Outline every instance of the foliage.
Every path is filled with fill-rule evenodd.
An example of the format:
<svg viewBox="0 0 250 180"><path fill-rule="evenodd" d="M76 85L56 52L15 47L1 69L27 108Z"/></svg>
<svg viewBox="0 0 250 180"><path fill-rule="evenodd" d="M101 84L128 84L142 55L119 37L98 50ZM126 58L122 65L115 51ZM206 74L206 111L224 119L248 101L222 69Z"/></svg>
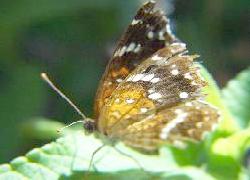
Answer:
<svg viewBox="0 0 250 180"><path fill-rule="evenodd" d="M250 68L241 73L233 80L229 82L227 86L222 92L225 103L228 107L231 112L234 116L234 117L242 128L244 128L249 127L250 119L250 114L249 110L250 104L250 93L249 95L250 89L250 85L249 87L250 81L249 75L250 73Z"/></svg>

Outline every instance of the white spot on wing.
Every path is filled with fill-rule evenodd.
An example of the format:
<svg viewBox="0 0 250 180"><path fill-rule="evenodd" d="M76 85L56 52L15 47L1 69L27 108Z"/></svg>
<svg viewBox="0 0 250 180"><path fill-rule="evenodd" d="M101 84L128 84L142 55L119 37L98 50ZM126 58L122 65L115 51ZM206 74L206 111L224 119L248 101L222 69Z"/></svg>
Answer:
<svg viewBox="0 0 250 180"><path fill-rule="evenodd" d="M175 112L176 114L180 114L184 112L180 109L176 109Z"/></svg>
<svg viewBox="0 0 250 180"><path fill-rule="evenodd" d="M156 83L160 81L160 78L154 78L149 82Z"/></svg>
<svg viewBox="0 0 250 180"><path fill-rule="evenodd" d="M144 23L140 20L134 19L133 20L131 24L133 25L137 25L135 24L142 23L140 24Z"/></svg>
<svg viewBox="0 0 250 180"><path fill-rule="evenodd" d="M117 49L114 54L114 57L117 57L119 55L120 51L120 49Z"/></svg>
<svg viewBox="0 0 250 180"><path fill-rule="evenodd" d="M119 57L123 56L127 48L126 46L123 46L119 52L118 55Z"/></svg>
<svg viewBox="0 0 250 180"><path fill-rule="evenodd" d="M191 85L195 86L199 85L194 81L193 82L192 80Z"/></svg>
<svg viewBox="0 0 250 180"><path fill-rule="evenodd" d="M157 61L158 60L162 60L164 58L162 57L161 57L156 54L156 56L155 54L152 58L152 60Z"/></svg>
<svg viewBox="0 0 250 180"><path fill-rule="evenodd" d="M202 128L203 124L202 122L197 122L196 125L197 128Z"/></svg>
<svg viewBox="0 0 250 180"><path fill-rule="evenodd" d="M172 75L178 75L179 73L178 69L173 69L171 72Z"/></svg>
<svg viewBox="0 0 250 180"><path fill-rule="evenodd" d="M138 44L134 50L134 54L135 53L139 52L141 48L141 44Z"/></svg>
<svg viewBox="0 0 250 180"><path fill-rule="evenodd" d="M168 21L167 17L166 16L162 16L162 20L166 22L167 23ZM167 25L168 25L169 24L167 24Z"/></svg>
<svg viewBox="0 0 250 180"><path fill-rule="evenodd" d="M156 101L162 103L164 101L161 99L159 99Z"/></svg>
<svg viewBox="0 0 250 180"><path fill-rule="evenodd" d="M170 66L172 67L170 68L175 68L177 66L174 64Z"/></svg>
<svg viewBox="0 0 250 180"><path fill-rule="evenodd" d="M149 110L148 109L143 107L143 108L140 109L141 113L145 113Z"/></svg>
<svg viewBox="0 0 250 180"><path fill-rule="evenodd" d="M123 80L119 78L115 80L118 82L119 83L123 81Z"/></svg>
<svg viewBox="0 0 250 180"><path fill-rule="evenodd" d="M148 74L146 75L140 80L145 81L150 81L154 76L154 74Z"/></svg>
<svg viewBox="0 0 250 180"><path fill-rule="evenodd" d="M184 76L184 78L191 80L193 79L193 78L190 73L185 73Z"/></svg>
<svg viewBox="0 0 250 180"><path fill-rule="evenodd" d="M192 107L192 103L190 102L186 102L185 105L189 107Z"/></svg>
<svg viewBox="0 0 250 180"><path fill-rule="evenodd" d="M161 98L163 96L159 93L156 92L151 94L147 97L154 100Z"/></svg>
<svg viewBox="0 0 250 180"><path fill-rule="evenodd" d="M179 47L186 49L186 44L184 43L176 42L171 44L172 47L176 46Z"/></svg>
<svg viewBox="0 0 250 180"><path fill-rule="evenodd" d="M147 34L147 36L150 40L151 39L154 37L154 33L151 31L150 30Z"/></svg>
<svg viewBox="0 0 250 180"><path fill-rule="evenodd" d="M136 82L140 80L144 77L144 74L136 74L132 80L134 82Z"/></svg>
<svg viewBox="0 0 250 180"><path fill-rule="evenodd" d="M184 122L187 115L187 113L178 113L177 117L173 120L166 124L166 125L162 130L160 136L161 139L167 139L169 135L169 134L173 128L174 129L177 125L178 124Z"/></svg>
<svg viewBox="0 0 250 180"><path fill-rule="evenodd" d="M130 52L133 51L136 46L136 44L132 42L132 44L131 42L126 50L126 52Z"/></svg>
<svg viewBox="0 0 250 180"><path fill-rule="evenodd" d="M165 40L164 34L165 32L164 31L160 31L159 34L159 40Z"/></svg>
<svg viewBox="0 0 250 180"><path fill-rule="evenodd" d="M170 35L171 33L170 25L168 24L166 24L166 30Z"/></svg>
<svg viewBox="0 0 250 180"><path fill-rule="evenodd" d="M115 102L116 103L120 103L120 99L119 98L115 99L114 103Z"/></svg>
<svg viewBox="0 0 250 180"><path fill-rule="evenodd" d="M149 89L148 92L149 94L150 92L150 94L154 92L154 90L153 89Z"/></svg>
<svg viewBox="0 0 250 180"><path fill-rule="evenodd" d="M134 77L134 75L133 75L129 77L128 77L126 81L132 81L132 80Z"/></svg>
<svg viewBox="0 0 250 180"><path fill-rule="evenodd" d="M145 5L149 3L155 4L156 2L154 0L150 0L150 1L147 2L147 1L144 3L142 4Z"/></svg>
<svg viewBox="0 0 250 180"><path fill-rule="evenodd" d="M180 98L185 99L189 97L187 96L189 96L187 92L181 92L179 95Z"/></svg>
<svg viewBox="0 0 250 180"><path fill-rule="evenodd" d="M131 104L135 102L135 100L133 99L126 99L126 103Z"/></svg>

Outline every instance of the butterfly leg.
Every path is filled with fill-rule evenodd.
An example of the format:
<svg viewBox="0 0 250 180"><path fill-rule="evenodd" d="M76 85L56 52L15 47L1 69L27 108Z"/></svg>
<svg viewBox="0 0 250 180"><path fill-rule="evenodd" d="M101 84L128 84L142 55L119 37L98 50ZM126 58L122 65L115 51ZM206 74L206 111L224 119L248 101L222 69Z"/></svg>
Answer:
<svg viewBox="0 0 250 180"><path fill-rule="evenodd" d="M94 157L105 145L104 143L103 145L102 145L99 147L92 153L89 165L87 173L89 173L92 166L93 165Z"/></svg>
<svg viewBox="0 0 250 180"><path fill-rule="evenodd" d="M140 163L139 161L129 154L123 152L119 149L116 147L114 147L115 150L122 155L127 157L134 161L140 168L140 170L144 171L142 172L147 172Z"/></svg>
<svg viewBox="0 0 250 180"><path fill-rule="evenodd" d="M104 144L99 147L92 153L90 161L87 172L85 173L84 178L84 179L88 179L87 178L90 172L90 170L93 164L94 158L94 156L106 145Z"/></svg>

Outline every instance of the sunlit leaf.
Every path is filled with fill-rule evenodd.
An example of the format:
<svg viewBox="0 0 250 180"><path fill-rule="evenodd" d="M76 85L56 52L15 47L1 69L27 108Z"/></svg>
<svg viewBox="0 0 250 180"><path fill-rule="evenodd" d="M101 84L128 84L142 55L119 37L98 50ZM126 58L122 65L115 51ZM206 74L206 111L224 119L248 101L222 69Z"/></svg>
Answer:
<svg viewBox="0 0 250 180"><path fill-rule="evenodd" d="M222 92L225 103L232 113L234 117L241 126L242 127L246 127L249 125L250 119L250 72L250 68L246 70L237 75L235 79L231 80L223 90Z"/></svg>
<svg viewBox="0 0 250 180"><path fill-rule="evenodd" d="M131 158L120 153L113 148L114 147L107 146L100 150L94 157L94 162L92 167L88 173L88 171L90 160L94 151L103 144L100 140L95 138L92 136L86 136L81 132L75 132L70 134L40 148L36 148L27 153L25 156L18 157L9 163L0 166L0 179L6 178L19 179L25 177L35 179L56 179L60 178L65 179L74 179L87 176L91 179L108 179L111 177L115 179L124 179L130 177L138 177L138 179L144 179L147 177L154 177L160 179L198 179L200 176L203 179L214 179L198 168L190 167L180 168L171 157L170 151L166 148L161 150L161 155L145 155L129 149L120 144L115 147L134 158ZM141 170L139 165L135 162L135 158L140 163L144 170Z"/></svg>

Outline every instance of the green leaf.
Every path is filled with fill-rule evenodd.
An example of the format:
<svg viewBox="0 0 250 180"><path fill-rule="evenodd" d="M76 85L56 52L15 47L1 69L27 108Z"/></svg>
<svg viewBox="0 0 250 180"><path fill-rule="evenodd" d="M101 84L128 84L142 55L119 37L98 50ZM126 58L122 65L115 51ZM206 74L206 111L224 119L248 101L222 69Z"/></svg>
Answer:
<svg viewBox="0 0 250 180"><path fill-rule="evenodd" d="M235 132L240 129L239 128L238 125L232 117L231 113L230 112L225 105L222 98L220 90L215 81L209 72L202 66L201 67L201 73L208 83L208 86L203 89L204 93L207 94L206 100L215 106L219 108L221 116L221 120L219 124L218 131L220 131L220 134L226 135L230 135L231 133Z"/></svg>
<svg viewBox="0 0 250 180"><path fill-rule="evenodd" d="M225 103L232 113L235 119L237 120L241 127L246 127L249 125L250 119L250 68L248 68L248 69L242 72L238 75L237 75L235 79L231 80L223 90L222 92Z"/></svg>
<svg viewBox="0 0 250 180"><path fill-rule="evenodd" d="M128 177L140 179L144 179L151 176L158 179L200 179L198 178L207 179L214 179L199 168L190 167L180 168L172 158L171 152L166 148L162 148L160 155L145 155L130 149L120 143L114 146L124 153L128 154L134 158L132 159L120 153L110 146L106 146L97 153L94 157L94 165L87 174L90 160L94 151L103 144L102 142L92 136L86 136L80 132L74 132L40 148L36 148L27 153L25 156L18 157L9 163L0 166L0 179L21 179L25 178L40 179L78 179L86 176L90 179L128 179ZM143 167L147 171L142 171L134 159L136 159Z"/></svg>
<svg viewBox="0 0 250 180"><path fill-rule="evenodd" d="M202 149L203 153L206 159L207 168L210 173L218 179L239 179L240 174L244 174L241 162L242 162L242 156L248 146L249 148L249 130L244 131L240 131L239 124L235 121L235 117L231 113L231 109L227 105L227 101L224 101L225 97L226 96L222 96L220 90L211 76L206 70L205 68L202 68L202 74L208 82L209 86L205 88L204 93L208 94L207 101L219 108L222 117L217 130L205 143L206 147ZM230 100L234 101L238 98L234 98Z"/></svg>
<svg viewBox="0 0 250 180"><path fill-rule="evenodd" d="M210 150L210 158L208 163L208 167L209 171L213 174L219 179L238 179L238 176L243 173L243 170L242 165L243 161L242 159L246 151L250 146L250 129L246 129L238 132L226 138L220 138L216 140L215 141L212 146Z"/></svg>
<svg viewBox="0 0 250 180"><path fill-rule="evenodd" d="M65 124L49 119L48 119L41 117L35 117L21 124L21 128L20 126L22 136L28 139L35 140L33 139L39 140L54 140L60 136L60 133L57 131L59 130L64 127L65 127Z"/></svg>

